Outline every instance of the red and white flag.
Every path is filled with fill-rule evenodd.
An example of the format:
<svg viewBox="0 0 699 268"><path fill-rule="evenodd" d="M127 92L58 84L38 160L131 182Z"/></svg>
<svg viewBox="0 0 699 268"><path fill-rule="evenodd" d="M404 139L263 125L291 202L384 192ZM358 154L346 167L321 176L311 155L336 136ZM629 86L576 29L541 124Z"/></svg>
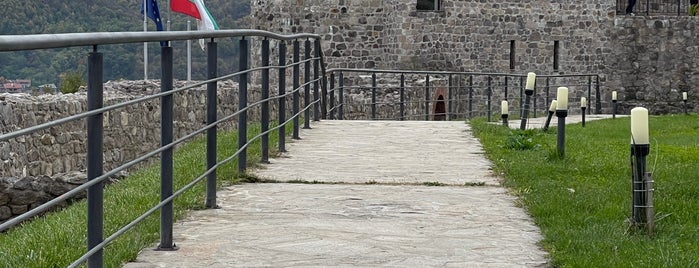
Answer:
<svg viewBox="0 0 699 268"><path fill-rule="evenodd" d="M211 31L218 30L219 28L216 22L206 7L202 0L170 0L170 6L172 11L184 14L192 17L197 19L198 30L203 31ZM199 40L200 45L203 49L205 48L204 39Z"/></svg>

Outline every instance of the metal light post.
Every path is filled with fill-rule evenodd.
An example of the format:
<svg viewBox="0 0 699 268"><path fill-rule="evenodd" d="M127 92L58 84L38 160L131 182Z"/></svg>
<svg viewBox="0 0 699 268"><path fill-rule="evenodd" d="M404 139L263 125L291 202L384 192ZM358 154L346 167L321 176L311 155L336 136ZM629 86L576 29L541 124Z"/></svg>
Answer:
<svg viewBox="0 0 699 268"><path fill-rule="evenodd" d="M581 98L581 103L582 127L585 127L585 119L587 104L587 99L584 97Z"/></svg>
<svg viewBox="0 0 699 268"><path fill-rule="evenodd" d="M501 115L503 126L508 126L508 118L509 114L508 107L508 103L506 100L502 100L504 101L501 101Z"/></svg>
<svg viewBox="0 0 699 268"><path fill-rule="evenodd" d="M683 92L682 95L684 105L683 109L684 107L684 113L685 115L688 114L687 109L687 92Z"/></svg>
<svg viewBox="0 0 699 268"><path fill-rule="evenodd" d="M559 87L557 93L557 102L556 115L558 118L558 125L557 142L558 156L563 159L565 155L565 119L568 113L568 87Z"/></svg>
<svg viewBox="0 0 699 268"><path fill-rule="evenodd" d="M648 109L641 107L636 107L631 110L631 134L632 182L632 217L634 223L639 224L643 224L647 222L648 218L646 214L646 208L648 208L647 200L646 196L647 192L646 183L643 178L646 178L646 157L649 153L649 138L648 115Z"/></svg>
<svg viewBox="0 0 699 268"><path fill-rule="evenodd" d="M532 72L528 72L525 90L525 96L526 94L524 108L522 112L521 120L520 129L523 130L526 128L527 119L530 105L531 96L533 95L536 77L536 74Z"/></svg>
<svg viewBox="0 0 699 268"><path fill-rule="evenodd" d="M550 123L551 119L555 112L557 107L557 100L552 100L548 111L548 115L545 123L543 129L544 132L548 130Z"/></svg>

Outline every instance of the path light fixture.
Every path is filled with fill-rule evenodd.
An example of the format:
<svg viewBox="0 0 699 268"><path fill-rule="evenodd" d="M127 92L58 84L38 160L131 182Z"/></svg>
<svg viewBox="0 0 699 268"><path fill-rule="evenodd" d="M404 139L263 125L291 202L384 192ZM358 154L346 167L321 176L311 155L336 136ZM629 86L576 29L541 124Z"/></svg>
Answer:
<svg viewBox="0 0 699 268"><path fill-rule="evenodd" d="M615 119L617 111L617 93L616 91L612 91L612 118Z"/></svg>
<svg viewBox="0 0 699 268"><path fill-rule="evenodd" d="M587 99L584 97L582 97L580 103L582 114L582 127L585 127L585 118L587 106Z"/></svg>
<svg viewBox="0 0 699 268"><path fill-rule="evenodd" d="M632 175L632 219L634 224L645 224L649 219L652 223L653 217L652 212L652 196L652 179L650 175L646 173L646 157L649 153L649 137L648 114L648 109L641 107L636 107L631 110L631 153Z"/></svg>
<svg viewBox="0 0 699 268"><path fill-rule="evenodd" d="M536 79L536 74L533 72L529 72L527 76L527 79L525 87L525 101L524 108L522 112L520 128L521 130L525 130L527 121L531 98L534 92L535 83Z"/></svg>
<svg viewBox="0 0 699 268"><path fill-rule="evenodd" d="M558 119L557 148L559 157L562 158L565 156L565 119L567 115L568 111L568 87L559 87L557 91L557 102L556 115Z"/></svg>
<svg viewBox="0 0 699 268"><path fill-rule="evenodd" d="M557 100L552 100L548 111L548 115L543 129L544 132L548 130L550 123L551 119L555 112L557 107Z"/></svg>
<svg viewBox="0 0 699 268"><path fill-rule="evenodd" d="M687 92L683 92L682 95L684 106L684 111L685 115L688 114L687 109Z"/></svg>
<svg viewBox="0 0 699 268"><path fill-rule="evenodd" d="M501 101L501 114L502 122L504 126L508 126L508 118L509 114L508 107L508 103L506 100L502 100L504 101Z"/></svg>

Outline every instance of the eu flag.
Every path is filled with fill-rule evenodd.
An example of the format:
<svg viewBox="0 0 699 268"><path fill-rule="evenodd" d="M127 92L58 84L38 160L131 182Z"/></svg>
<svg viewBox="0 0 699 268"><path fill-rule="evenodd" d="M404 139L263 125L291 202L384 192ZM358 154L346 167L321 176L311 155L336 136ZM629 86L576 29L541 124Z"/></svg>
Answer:
<svg viewBox="0 0 699 268"><path fill-rule="evenodd" d="M159 10L156 0L143 0L145 1L145 5L147 8L147 17L154 21L155 22L157 31L163 31L163 27ZM144 9L144 5L141 5L141 12L143 15ZM161 42L161 46L165 46L165 42Z"/></svg>

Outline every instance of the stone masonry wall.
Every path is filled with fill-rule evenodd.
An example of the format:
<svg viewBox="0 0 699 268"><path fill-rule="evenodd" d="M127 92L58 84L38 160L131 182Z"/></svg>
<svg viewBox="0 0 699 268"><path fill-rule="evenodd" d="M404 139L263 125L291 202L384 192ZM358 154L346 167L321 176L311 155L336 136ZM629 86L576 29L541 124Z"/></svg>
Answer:
<svg viewBox="0 0 699 268"><path fill-rule="evenodd" d="M85 169L86 142L85 119L73 122L0 143L0 165L3 176L46 176ZM160 98L104 113L104 169L108 170L134 159L155 148L160 144ZM21 129L86 111L86 92L80 92L75 94L68 94L31 96L26 94L0 94L0 113L3 133ZM174 94L174 137L179 138L205 125L206 108L206 90L202 87L182 94ZM105 106L139 97L159 91L159 83L138 81L122 81L105 83ZM229 81L219 83L219 118L233 112L237 105L236 83ZM259 98L259 93L251 93L250 99ZM253 111L250 116L254 119L257 113Z"/></svg>
<svg viewBox="0 0 699 268"><path fill-rule="evenodd" d="M0 222L22 213L64 193L85 181L86 137L85 119L72 122L0 143ZM104 113L104 132L103 157L105 171L110 170L156 149L160 143L160 98ZM34 96L23 94L0 94L0 133L7 133L86 111L86 92L73 94L44 95ZM182 137L206 125L206 92L205 85L174 95L174 139ZM160 91L159 81L117 81L104 83L105 106L133 99ZM238 99L237 83L227 80L218 83L218 119L231 114L237 109ZM248 120L259 122L261 109L257 106L248 110ZM219 126L218 130L231 130L237 127L237 116L233 119ZM251 90L247 96L251 103L260 100L260 91ZM276 102L270 105L272 116L276 118ZM154 157L135 168L142 167L158 159ZM183 87L185 82L175 82L175 88ZM287 118L291 111L290 102L287 102Z"/></svg>
<svg viewBox="0 0 699 268"><path fill-rule="evenodd" d="M692 17L624 16L616 15L614 1L601 0L585 1L503 0L484 1L466 0L443 0L443 11L416 11L416 1L380 0L355 1L343 0L257 0L253 2L250 19L255 28L283 33L309 32L323 35L323 49L328 67L433 70L485 72L525 73L531 71L541 74L600 74L603 109L610 112L610 91L617 90L620 95L620 112L627 112L633 106L642 105L650 108L651 113L678 112L677 98L684 90L695 96L693 85L697 83L697 58L699 39L695 38L699 21ZM554 41L559 41L559 69L553 68ZM511 40L515 43L515 64L512 70L509 65ZM696 110L696 100L690 98L690 110Z"/></svg>

